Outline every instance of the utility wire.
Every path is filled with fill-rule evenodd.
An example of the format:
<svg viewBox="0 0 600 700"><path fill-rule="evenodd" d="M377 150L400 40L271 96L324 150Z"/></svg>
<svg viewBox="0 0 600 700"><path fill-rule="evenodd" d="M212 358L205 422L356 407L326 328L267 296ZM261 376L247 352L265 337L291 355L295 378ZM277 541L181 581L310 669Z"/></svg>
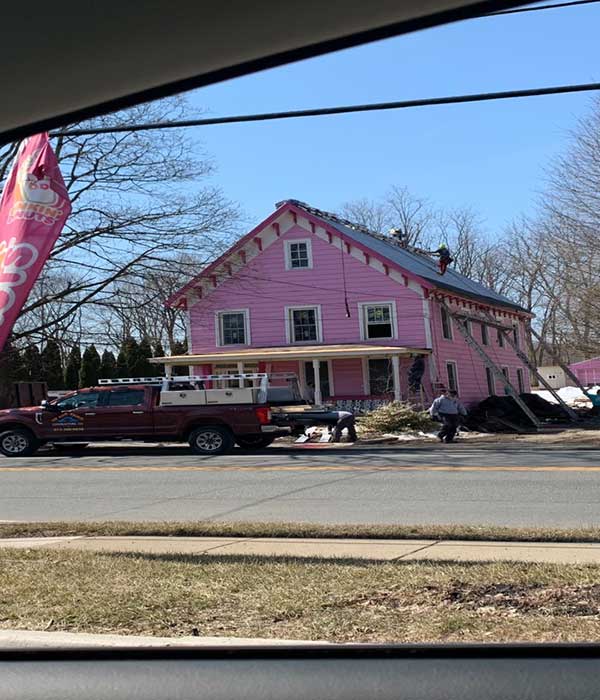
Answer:
<svg viewBox="0 0 600 700"><path fill-rule="evenodd" d="M78 136L126 132L135 132L164 129L277 120L294 118L324 116L352 113L378 111L453 104L458 104L519 98L574 93L600 90L600 82L505 91L468 94L377 103L362 104L289 111L241 115L154 123L134 124L106 127L74 129L52 132L51 137Z"/></svg>
<svg viewBox="0 0 600 700"><path fill-rule="evenodd" d="M571 1L551 4L541 5L530 7L501 10L478 16L481 17L491 17L497 15L501 15L521 13L564 8L574 6L592 4L600 2L600 0L573 0Z"/></svg>

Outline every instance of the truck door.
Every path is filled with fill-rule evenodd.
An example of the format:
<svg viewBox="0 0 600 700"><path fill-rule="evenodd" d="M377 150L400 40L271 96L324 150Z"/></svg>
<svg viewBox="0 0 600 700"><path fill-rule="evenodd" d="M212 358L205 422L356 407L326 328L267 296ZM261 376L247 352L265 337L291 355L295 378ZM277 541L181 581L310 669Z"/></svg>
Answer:
<svg viewBox="0 0 600 700"><path fill-rule="evenodd" d="M130 438L147 438L153 434L153 421L152 408L145 399L151 392L146 393L145 387L126 387L119 386L101 391L102 397L95 410L94 423L102 438L106 439L112 437L117 439Z"/></svg>
<svg viewBox="0 0 600 700"><path fill-rule="evenodd" d="M97 409L102 391L84 390L52 403L59 410L43 411L38 414L43 428L43 438L50 439L76 440L80 435L82 439L88 440L93 437L100 437L100 428L96 421Z"/></svg>

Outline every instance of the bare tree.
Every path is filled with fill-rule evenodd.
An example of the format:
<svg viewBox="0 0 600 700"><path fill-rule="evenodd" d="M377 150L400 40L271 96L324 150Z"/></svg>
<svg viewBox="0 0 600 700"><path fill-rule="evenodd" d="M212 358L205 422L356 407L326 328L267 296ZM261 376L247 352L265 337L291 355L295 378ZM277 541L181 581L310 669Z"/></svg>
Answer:
<svg viewBox="0 0 600 700"><path fill-rule="evenodd" d="M58 242L14 329L14 338L38 341L67 333L76 326L78 317L88 318L91 310L113 301L126 285L138 284L158 271L166 270L183 255L193 255L203 260L211 259L228 245L239 217L238 208L228 200L219 189L206 183L214 171L213 163L184 130L161 130L145 132L107 133L90 136L58 137L54 145L73 206L72 213ZM108 127L115 124L163 121L180 118L187 112L183 98L173 98L139 106L125 112L96 118L85 125ZM0 176L5 174L16 147L12 145L0 150Z"/></svg>

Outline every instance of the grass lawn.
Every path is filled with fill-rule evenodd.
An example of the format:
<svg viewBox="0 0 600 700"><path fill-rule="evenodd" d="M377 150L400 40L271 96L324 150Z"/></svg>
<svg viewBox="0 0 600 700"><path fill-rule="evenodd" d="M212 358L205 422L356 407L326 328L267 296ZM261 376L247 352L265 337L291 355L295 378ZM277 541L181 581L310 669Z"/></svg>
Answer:
<svg viewBox="0 0 600 700"><path fill-rule="evenodd" d="M391 563L239 557L102 554L57 550L4 550L0 550L0 627L14 629L57 630L174 636L195 634L213 636L263 637L313 640L422 642L427 641L553 641L600 640L600 567L570 565L415 563Z"/></svg>
<svg viewBox="0 0 600 700"><path fill-rule="evenodd" d="M0 523L0 538L60 536L160 536L261 537L344 538L463 540L479 541L566 542L600 543L600 527L566 529L546 528L521 528L480 525L326 525L298 523L188 521L184 522L149 522L101 521L95 522L28 522Z"/></svg>

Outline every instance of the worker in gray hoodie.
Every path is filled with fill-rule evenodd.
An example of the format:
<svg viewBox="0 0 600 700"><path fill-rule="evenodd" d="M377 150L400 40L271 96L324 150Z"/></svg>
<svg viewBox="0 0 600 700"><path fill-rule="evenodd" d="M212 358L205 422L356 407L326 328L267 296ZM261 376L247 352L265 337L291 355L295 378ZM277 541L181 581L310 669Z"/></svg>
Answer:
<svg viewBox="0 0 600 700"><path fill-rule="evenodd" d="M429 410L431 417L435 420L442 422L442 427L438 434L438 438L442 441L449 443L453 442L459 423L460 415L466 415L466 410L459 400L456 392L444 389L440 397L434 400Z"/></svg>

